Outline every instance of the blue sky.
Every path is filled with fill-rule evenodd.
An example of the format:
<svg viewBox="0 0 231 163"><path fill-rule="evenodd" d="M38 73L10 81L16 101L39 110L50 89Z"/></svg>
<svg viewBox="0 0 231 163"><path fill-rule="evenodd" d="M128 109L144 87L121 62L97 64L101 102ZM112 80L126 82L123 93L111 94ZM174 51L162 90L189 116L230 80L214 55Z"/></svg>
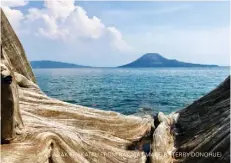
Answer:
<svg viewBox="0 0 231 163"><path fill-rule="evenodd" d="M229 48L230 40L229 36L230 20L229 14L230 10L229 2L128 2L93 2L67 1L62 3L58 1L49 1L26 2L23 0L17 0L10 3L3 3L2 6L4 10L20 39L21 39L29 60L51 60L62 61L91 66L116 66L130 62L148 52L157 52L167 58L180 60L186 62L210 64L229 65Z"/></svg>

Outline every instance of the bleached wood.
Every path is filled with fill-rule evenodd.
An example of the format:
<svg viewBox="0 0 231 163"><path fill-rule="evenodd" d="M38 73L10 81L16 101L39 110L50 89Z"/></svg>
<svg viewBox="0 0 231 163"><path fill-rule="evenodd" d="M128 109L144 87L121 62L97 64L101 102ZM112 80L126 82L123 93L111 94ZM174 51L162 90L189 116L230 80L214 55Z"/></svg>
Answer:
<svg viewBox="0 0 231 163"><path fill-rule="evenodd" d="M98 162L102 163L107 162L145 163L146 157L142 151L127 150L127 148L134 143L150 132L152 124L152 119L133 116L127 116L111 111L105 111L67 103L54 99L50 98L43 93L35 83L35 79L29 63L26 58L25 53L21 44L14 32L3 12L1 10L1 26L2 24L1 37L2 40L1 45L1 65L8 67L10 73L13 77L13 82L8 86L1 84L2 90L7 89L15 95L3 93L3 97L12 99L15 96L8 106L5 105L1 110L1 117L7 117L2 119L2 127L11 135L8 136L9 144L1 144L1 162L6 163L34 163L32 162L41 163L54 163L89 162ZM6 127L9 121L11 127ZM5 74L1 73L2 77ZM4 136L2 139L6 139Z"/></svg>

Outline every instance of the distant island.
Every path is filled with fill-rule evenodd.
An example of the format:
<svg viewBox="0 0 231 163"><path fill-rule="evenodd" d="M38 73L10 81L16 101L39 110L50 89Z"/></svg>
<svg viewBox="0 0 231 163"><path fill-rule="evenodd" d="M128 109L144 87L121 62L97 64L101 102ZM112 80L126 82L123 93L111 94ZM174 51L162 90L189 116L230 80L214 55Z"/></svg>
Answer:
<svg viewBox="0 0 231 163"><path fill-rule="evenodd" d="M173 59L168 59L164 57L157 53L147 53L136 60L130 63L125 65L119 66L121 68L138 68L159 67L218 67L218 65L212 65L196 64L183 62Z"/></svg>
<svg viewBox="0 0 231 163"><path fill-rule="evenodd" d="M59 62L55 61L44 60L40 61L32 61L30 62L33 69L34 67L35 69L38 68L86 68L89 66L85 66L69 63Z"/></svg>
<svg viewBox="0 0 231 163"><path fill-rule="evenodd" d="M128 64L117 67L118 68L142 68L161 67L218 67L218 65L214 65L198 64L182 62L174 59L168 59L164 57L157 53L147 53L145 54L136 60ZM77 64L54 61L46 60L43 60L39 61L30 61L32 68L76 68L90 68L90 66L77 65Z"/></svg>

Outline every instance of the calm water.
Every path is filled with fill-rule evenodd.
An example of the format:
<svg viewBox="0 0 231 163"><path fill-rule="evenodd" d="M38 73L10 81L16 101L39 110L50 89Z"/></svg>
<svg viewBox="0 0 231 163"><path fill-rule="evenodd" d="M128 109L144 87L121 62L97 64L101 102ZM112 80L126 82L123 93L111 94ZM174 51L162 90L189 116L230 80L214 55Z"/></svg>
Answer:
<svg viewBox="0 0 231 163"><path fill-rule="evenodd" d="M184 107L191 103L195 100L204 95L213 89L225 79L229 74L229 67L220 67L218 68L154 68L144 69L100 68L92 69L94 68L72 69L35 69L34 71L39 85L44 92L50 96L68 102L101 109L117 111L126 114L133 114L140 108L145 107L152 108L154 112L161 111L168 113Z"/></svg>

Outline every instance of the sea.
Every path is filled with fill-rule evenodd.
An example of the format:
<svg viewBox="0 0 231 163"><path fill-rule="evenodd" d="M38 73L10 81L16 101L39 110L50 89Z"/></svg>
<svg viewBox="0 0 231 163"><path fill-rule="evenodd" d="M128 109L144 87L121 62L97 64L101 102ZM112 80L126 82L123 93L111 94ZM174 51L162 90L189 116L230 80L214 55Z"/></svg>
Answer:
<svg viewBox="0 0 231 163"><path fill-rule="evenodd" d="M154 113L160 111L165 113L169 113L184 108L192 103L196 100L205 95L217 87L230 73L230 67L214 67L210 68L86 68L64 69L35 69L33 70L36 76L36 80L42 91L51 97L59 99L66 102L105 110L116 111L128 115L136 113L144 108L150 110Z"/></svg>

